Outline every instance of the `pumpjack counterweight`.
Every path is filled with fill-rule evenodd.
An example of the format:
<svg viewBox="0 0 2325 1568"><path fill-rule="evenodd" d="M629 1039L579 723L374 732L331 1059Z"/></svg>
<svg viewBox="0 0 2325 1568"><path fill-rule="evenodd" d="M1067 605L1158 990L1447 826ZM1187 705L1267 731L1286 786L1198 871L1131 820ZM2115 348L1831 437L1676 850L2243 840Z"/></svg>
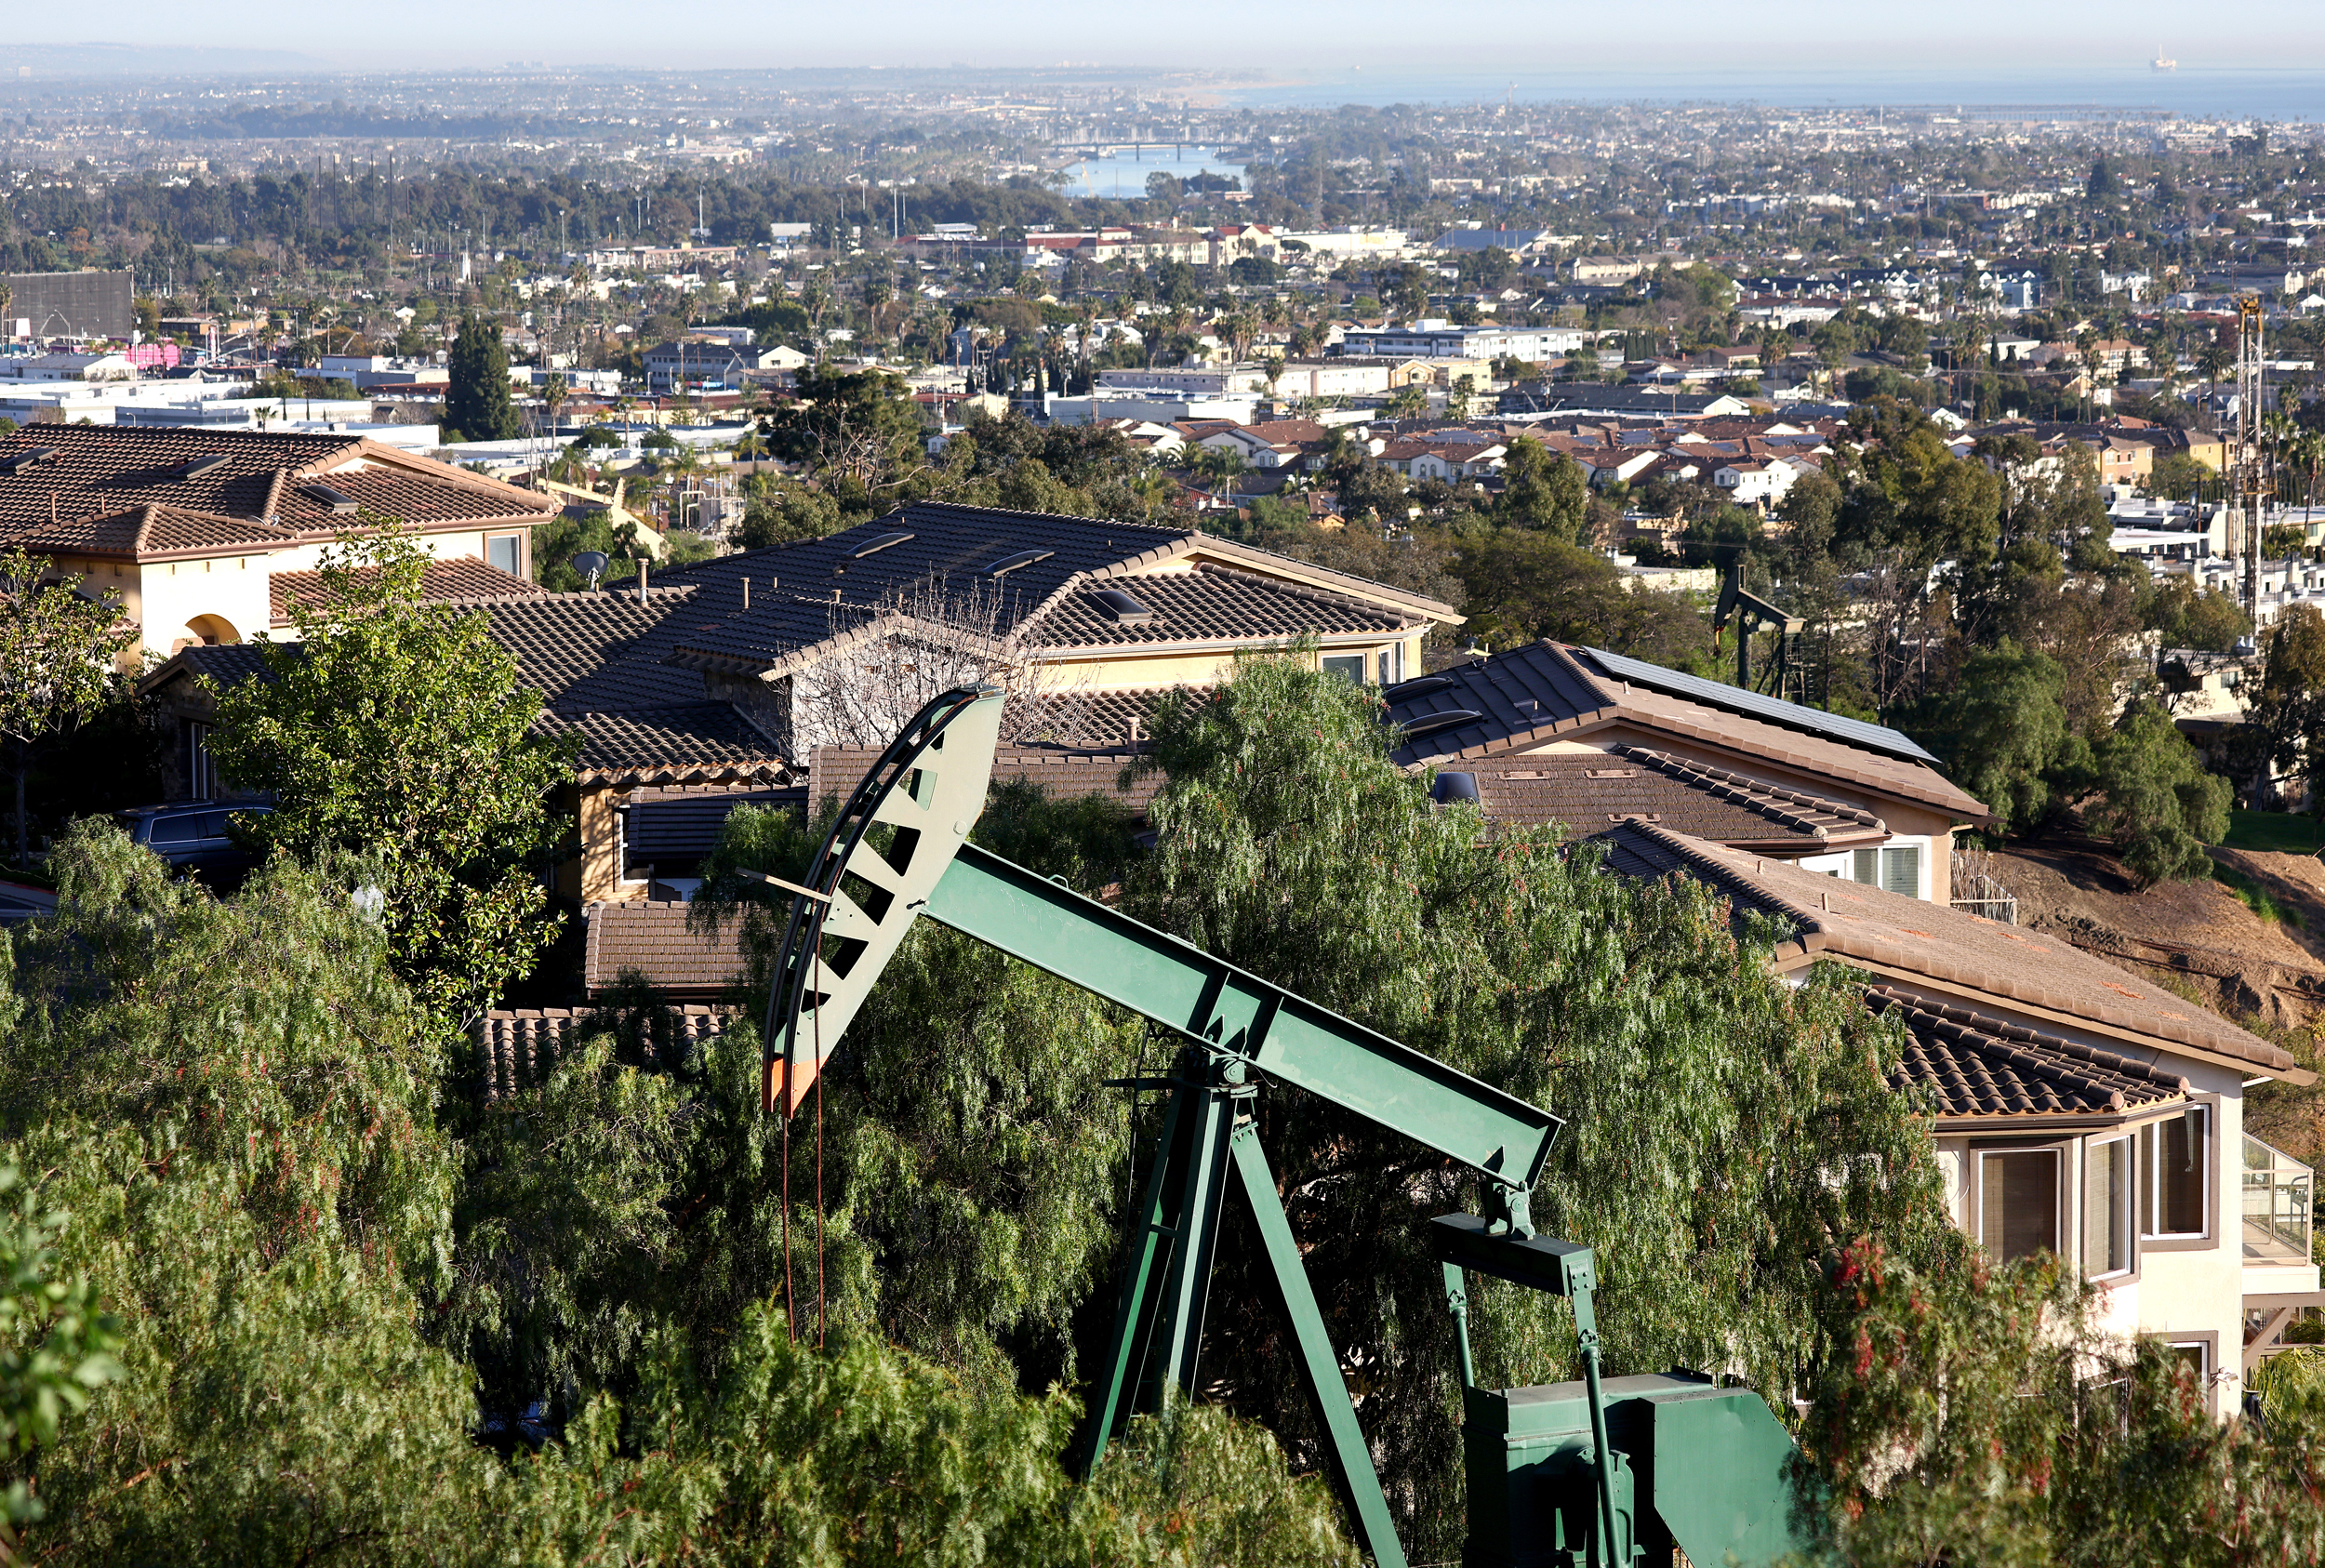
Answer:
<svg viewBox="0 0 2325 1568"><path fill-rule="evenodd" d="M1130 1415L1195 1389L1212 1262L1230 1189L1249 1206L1354 1535L1379 1568L1405 1568L1405 1558L1250 1111L1263 1078L1311 1094L1431 1149L1481 1178L1487 1216L1448 1216L1433 1223L1458 1336L1470 1460L1469 1568L1630 1568L1646 1546L1681 1544L1698 1562L1771 1563L1791 1547L1781 1459L1790 1442L1749 1390L1716 1390L1717 1420L1623 1415L1677 1398L1618 1378L1601 1388L1590 1249L1534 1235L1527 1206L1561 1123L1556 1116L967 842L987 793L1004 697L987 686L945 693L914 718L853 793L801 884L780 883L793 900L769 996L764 1097L769 1114L794 1114L917 916L923 915L1140 1015L1181 1042L1162 1129L1141 1203L1127 1221L1114 1322L1082 1460L1086 1475ZM1567 1295L1574 1303L1584 1384L1496 1392L1475 1388L1467 1328L1467 1272L1477 1271ZM1750 1437L1707 1512L1659 1489L1721 1459L1708 1450L1747 1429Z"/></svg>

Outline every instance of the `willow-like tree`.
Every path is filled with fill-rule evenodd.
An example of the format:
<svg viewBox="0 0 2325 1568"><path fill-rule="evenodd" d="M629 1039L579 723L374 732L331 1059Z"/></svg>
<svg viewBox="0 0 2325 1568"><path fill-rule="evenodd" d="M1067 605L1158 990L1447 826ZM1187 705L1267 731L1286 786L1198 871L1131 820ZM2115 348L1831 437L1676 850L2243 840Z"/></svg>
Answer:
<svg viewBox="0 0 2325 1568"><path fill-rule="evenodd" d="M1164 777L1150 810L1157 847L1122 870L1088 805L1075 827L1040 802L989 815L979 830L1003 853L1090 887L1123 877L1128 909L1163 928L1569 1119L1533 1208L1543 1228L1601 1249L1602 1328L1617 1370L1659 1372L1678 1363L1739 1376L1778 1400L1813 1375L1827 1349L1820 1255L1853 1236L1871 1235L1918 1261L1948 1255L1926 1127L1884 1079L1899 1043L1839 974L1790 988L1768 972L1768 931L1736 932L1720 900L1694 884L1641 884L1601 873L1597 850L1548 831L1494 831L1470 807L1432 805L1426 780L1396 768L1371 698L1294 657L1249 657L1216 696L1161 725L1149 764ZM1101 1080L1162 1068L1173 1047L1084 995L924 922L891 963L827 1077L827 1172L834 1304L954 1364L1039 1387L1085 1375L1109 1323L1112 1263L1128 1169L1152 1160L1153 1106L1137 1122ZM1335 1346L1364 1375L1359 1407L1417 1561L1457 1556L1462 1525L1453 1335L1425 1222L1479 1202L1474 1185L1422 1147L1284 1089L1267 1089L1256 1112ZM1322 1454L1248 1240L1230 1233L1214 1291L1204 1381L1235 1412L1262 1419L1311 1468ZM1473 1310L1481 1376L1507 1387L1577 1376L1571 1322L1559 1303L1511 1288L1487 1287ZM804 837L770 816L737 816L724 853L730 865L797 866ZM792 1194L810 1191L815 1166L794 1138Z"/></svg>

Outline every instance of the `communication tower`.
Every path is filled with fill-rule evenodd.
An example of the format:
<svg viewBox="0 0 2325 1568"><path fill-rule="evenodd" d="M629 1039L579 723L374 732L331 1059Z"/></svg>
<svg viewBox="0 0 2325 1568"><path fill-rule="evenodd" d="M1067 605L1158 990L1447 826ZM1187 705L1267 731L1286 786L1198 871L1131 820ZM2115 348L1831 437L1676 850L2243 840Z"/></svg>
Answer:
<svg viewBox="0 0 2325 1568"><path fill-rule="evenodd" d="M2254 628L2259 627L2260 559L2264 524L2262 509L2266 488L2262 434L2264 310L2259 295L2248 294L2238 297L2237 414L2234 444L2228 466L2229 539L2231 551L2241 566L2240 601Z"/></svg>

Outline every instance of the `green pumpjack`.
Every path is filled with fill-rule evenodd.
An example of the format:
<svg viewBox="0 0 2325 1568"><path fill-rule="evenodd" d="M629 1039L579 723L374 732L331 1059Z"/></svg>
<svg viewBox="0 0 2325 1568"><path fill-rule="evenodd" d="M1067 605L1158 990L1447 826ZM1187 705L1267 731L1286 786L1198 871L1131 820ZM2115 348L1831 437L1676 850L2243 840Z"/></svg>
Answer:
<svg viewBox="0 0 2325 1568"><path fill-rule="evenodd" d="M790 895L791 910L767 1005L764 1104L769 1114L794 1115L914 919L924 916L1137 1013L1180 1043L1173 1073L1122 1084L1169 1092L1158 1152L1125 1234L1116 1311L1080 1464L1086 1477L1128 1419L1195 1389L1210 1277L1229 1187L1249 1205L1356 1540L1381 1568L1406 1568L1375 1466L1289 1226L1251 1113L1263 1079L1305 1091L1431 1149L1480 1176L1486 1215L1443 1216L1430 1225L1459 1340L1470 1509L1467 1568L1628 1568L1644 1554L1677 1544L1699 1565L1771 1563L1790 1550L1789 1438L1756 1394L1678 1377L1601 1379L1590 1249L1534 1235L1527 1206L1561 1123L1559 1118L967 842L987 794L1004 698L991 687L948 692L914 717L855 791L802 884L765 879ZM1503 1391L1476 1388L1467 1329L1467 1275L1477 1272L1565 1296L1574 1304L1583 1382Z"/></svg>

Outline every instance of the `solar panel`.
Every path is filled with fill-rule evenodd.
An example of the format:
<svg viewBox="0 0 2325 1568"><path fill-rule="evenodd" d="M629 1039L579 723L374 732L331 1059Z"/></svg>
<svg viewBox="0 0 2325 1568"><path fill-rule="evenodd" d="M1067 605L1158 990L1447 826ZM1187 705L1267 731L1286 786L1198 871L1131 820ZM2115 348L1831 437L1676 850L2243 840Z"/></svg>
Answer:
<svg viewBox="0 0 2325 1568"><path fill-rule="evenodd" d="M1583 651L1609 675L1788 728L1824 736L1849 745L1937 766L1938 759L1896 729L1834 714L1738 687L1653 665L1633 658L1586 647Z"/></svg>

